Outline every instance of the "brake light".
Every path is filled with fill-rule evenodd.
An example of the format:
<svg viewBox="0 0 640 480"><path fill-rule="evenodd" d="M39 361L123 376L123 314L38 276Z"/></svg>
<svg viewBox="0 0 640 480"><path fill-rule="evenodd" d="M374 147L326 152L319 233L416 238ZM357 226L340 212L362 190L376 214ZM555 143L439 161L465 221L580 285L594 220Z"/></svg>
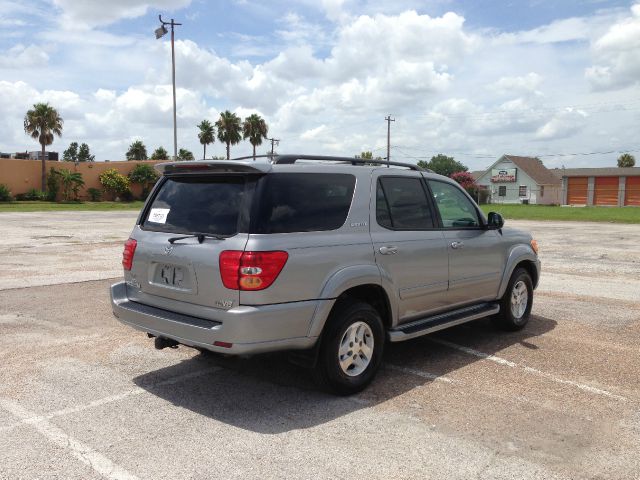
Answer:
<svg viewBox="0 0 640 480"><path fill-rule="evenodd" d="M137 246L137 241L133 239L129 238L125 243L122 258L122 265L126 271L130 271L132 267L133 260L135 251Z"/></svg>
<svg viewBox="0 0 640 480"><path fill-rule="evenodd" d="M230 289L237 290L253 291L265 289L272 285L282 270L288 259L288 253L283 251L247 252L229 250L221 252L219 261L221 278L225 287Z"/></svg>

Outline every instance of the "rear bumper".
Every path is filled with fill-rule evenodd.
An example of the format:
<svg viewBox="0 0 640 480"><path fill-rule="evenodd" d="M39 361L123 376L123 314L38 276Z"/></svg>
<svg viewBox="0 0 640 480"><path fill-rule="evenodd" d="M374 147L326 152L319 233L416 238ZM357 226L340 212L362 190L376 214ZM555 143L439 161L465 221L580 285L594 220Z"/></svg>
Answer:
<svg viewBox="0 0 640 480"><path fill-rule="evenodd" d="M128 300L126 282L120 282L110 286L111 302L114 315L121 322L134 328L154 335L172 339L182 344L228 354L251 354L284 350L295 350L311 348L318 338L306 336L315 312L325 302L331 300L319 300L260 306L241 306L226 310L216 309L212 320L195 317L145 305ZM230 348L215 346L216 341L233 344Z"/></svg>

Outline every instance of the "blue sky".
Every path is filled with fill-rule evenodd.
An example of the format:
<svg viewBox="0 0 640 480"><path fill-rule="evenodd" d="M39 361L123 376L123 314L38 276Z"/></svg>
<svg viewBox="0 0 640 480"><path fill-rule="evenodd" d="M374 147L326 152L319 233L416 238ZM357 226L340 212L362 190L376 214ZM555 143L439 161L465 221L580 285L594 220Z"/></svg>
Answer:
<svg viewBox="0 0 640 480"><path fill-rule="evenodd" d="M203 117L215 121L221 110L230 109L243 117L256 111L266 118L272 135L283 140L278 151L352 155L366 149L384 155L386 137L385 114L397 118L392 128L393 159L413 161L441 152L453 155L473 169L481 169L503 153L540 156L548 166L580 166L613 165L620 150L640 154L637 126L640 117L640 4L635 1L516 1L310 0L261 2L252 0L218 1L191 0L33 1L0 0L0 20L5 27L0 40L0 152L38 149L21 130L24 113L35 101L50 101L65 118L65 134L51 148L62 152L71 141L88 142L98 159L121 159L132 140L143 139L150 153L156 146L172 147L169 37L154 40L158 14L182 22L176 37L179 145L201 154L195 126ZM250 146L246 143L233 147L232 154L249 154ZM208 148L208 154L223 155L224 147L217 142Z"/></svg>

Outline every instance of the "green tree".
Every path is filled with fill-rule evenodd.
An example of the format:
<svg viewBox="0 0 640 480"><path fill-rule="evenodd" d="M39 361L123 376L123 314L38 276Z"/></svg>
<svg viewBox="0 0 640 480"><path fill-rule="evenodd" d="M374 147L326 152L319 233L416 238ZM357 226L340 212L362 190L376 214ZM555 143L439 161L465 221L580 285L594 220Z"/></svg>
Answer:
<svg viewBox="0 0 640 480"><path fill-rule="evenodd" d="M159 147L155 149L151 156L151 160L168 160L168 153L164 147L160 146Z"/></svg>
<svg viewBox="0 0 640 480"><path fill-rule="evenodd" d="M86 143L82 143L79 148L77 158L78 162L94 162L95 158L95 155L91 155L89 147Z"/></svg>
<svg viewBox="0 0 640 480"><path fill-rule="evenodd" d="M200 142L203 146L203 159L207 158L206 157L206 151L207 145L213 143L215 140L215 127L208 120L204 120L199 124L197 126L199 130L198 137Z"/></svg>
<svg viewBox="0 0 640 480"><path fill-rule="evenodd" d="M63 199L66 201L77 199L80 187L82 187L85 183L80 172L72 172L69 170L64 168L56 171L56 175L59 176L62 187Z"/></svg>
<svg viewBox="0 0 640 480"><path fill-rule="evenodd" d="M633 155L629 153L624 153L618 158L617 163L618 167L634 167L635 165L635 159Z"/></svg>
<svg viewBox="0 0 640 480"><path fill-rule="evenodd" d="M40 143L41 147L41 187L44 191L46 187L46 146L51 145L54 139L54 135L61 136L63 128L63 120L57 111L47 103L38 103L33 105L33 109L28 110L24 118L24 128L25 132Z"/></svg>
<svg viewBox="0 0 640 480"><path fill-rule="evenodd" d="M424 160L420 160L417 162L417 166L424 169L429 169L429 162Z"/></svg>
<svg viewBox="0 0 640 480"><path fill-rule="evenodd" d="M69 146L63 153L63 161L71 162L75 162L78 161L78 143L76 142L72 142Z"/></svg>
<svg viewBox="0 0 640 480"><path fill-rule="evenodd" d="M217 134L219 141L220 141L226 144L227 161L230 157L230 145L238 144L242 139L241 131L242 132L241 120L236 114L227 110L221 113L219 119L215 124L218 130Z"/></svg>
<svg viewBox="0 0 640 480"><path fill-rule="evenodd" d="M194 160L194 156L192 152L186 149L182 148L180 148L178 152L178 159L181 160Z"/></svg>
<svg viewBox="0 0 640 480"><path fill-rule="evenodd" d="M126 159L130 161L131 160L147 160L147 154L146 147L141 140L136 140L130 145L129 149L126 154Z"/></svg>
<svg viewBox="0 0 640 480"><path fill-rule="evenodd" d="M142 185L142 197L146 198L152 185L156 182L159 176L156 172L154 168L147 164L138 164L129 172L128 176L130 183Z"/></svg>
<svg viewBox="0 0 640 480"><path fill-rule="evenodd" d="M428 162L427 167L436 173L445 176L450 177L452 174L463 171L468 171L468 167L452 158L443 154L439 154L432 157L430 161Z"/></svg>
<svg viewBox="0 0 640 480"><path fill-rule="evenodd" d="M110 192L115 200L116 195L122 195L130 190L130 182L128 177L119 173L117 169L113 168L104 171L99 176L99 180L105 191Z"/></svg>
<svg viewBox="0 0 640 480"><path fill-rule="evenodd" d="M256 160L256 147L262 144L262 140L267 138L268 130L268 126L263 118L257 114L251 114L250 116L245 118L242 126L243 130L243 138L249 140L253 148L253 159Z"/></svg>

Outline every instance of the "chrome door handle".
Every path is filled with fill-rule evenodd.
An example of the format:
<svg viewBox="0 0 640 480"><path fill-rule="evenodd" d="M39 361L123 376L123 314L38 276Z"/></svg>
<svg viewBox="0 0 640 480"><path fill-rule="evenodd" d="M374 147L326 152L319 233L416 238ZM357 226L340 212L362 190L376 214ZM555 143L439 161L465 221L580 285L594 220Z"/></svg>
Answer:
<svg viewBox="0 0 640 480"><path fill-rule="evenodd" d="M390 255L397 254L398 250L399 249L395 246L384 246L379 248L379 252L384 255Z"/></svg>
<svg viewBox="0 0 640 480"><path fill-rule="evenodd" d="M455 241L453 242L451 242L450 246L454 249L460 249L464 247L464 243L460 241L461 242Z"/></svg>

